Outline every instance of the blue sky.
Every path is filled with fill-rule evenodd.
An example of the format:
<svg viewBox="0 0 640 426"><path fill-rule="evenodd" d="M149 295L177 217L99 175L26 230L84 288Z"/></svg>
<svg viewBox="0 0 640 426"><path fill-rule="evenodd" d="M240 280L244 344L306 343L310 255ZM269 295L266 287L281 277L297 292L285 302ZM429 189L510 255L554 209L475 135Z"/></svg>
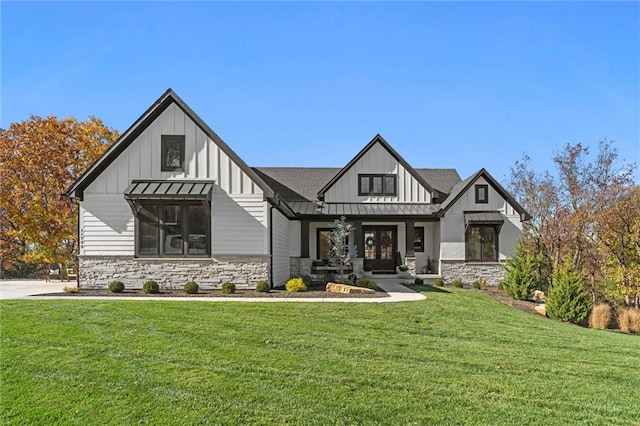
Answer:
<svg viewBox="0 0 640 426"><path fill-rule="evenodd" d="M1 127L27 119L31 115L86 118L94 114L111 127L124 131L170 86L251 166L343 166L379 132L414 167L455 167L464 178L484 166L501 182L506 183L510 166L527 151L536 169L554 169L550 158L568 142L596 146L601 138L613 139L624 160L640 164L640 2L471 2L424 2L232 3L210 2L181 3L161 2L1 2Z"/></svg>

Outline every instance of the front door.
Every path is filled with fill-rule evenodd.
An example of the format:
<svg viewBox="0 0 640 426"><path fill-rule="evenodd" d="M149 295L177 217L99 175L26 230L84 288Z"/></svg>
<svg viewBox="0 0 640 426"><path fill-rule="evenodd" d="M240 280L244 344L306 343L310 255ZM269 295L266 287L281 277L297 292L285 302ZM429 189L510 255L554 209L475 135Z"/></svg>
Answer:
<svg viewBox="0 0 640 426"><path fill-rule="evenodd" d="M395 273L395 266L394 255L396 251L397 229L395 226L363 226L364 245L364 266L370 265L374 272L382 272Z"/></svg>

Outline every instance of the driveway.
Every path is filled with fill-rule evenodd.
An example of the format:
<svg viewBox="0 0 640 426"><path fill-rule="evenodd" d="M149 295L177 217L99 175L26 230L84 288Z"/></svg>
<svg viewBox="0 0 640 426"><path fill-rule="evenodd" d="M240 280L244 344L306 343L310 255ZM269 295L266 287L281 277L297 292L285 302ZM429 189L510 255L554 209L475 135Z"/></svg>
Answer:
<svg viewBox="0 0 640 426"><path fill-rule="evenodd" d="M0 280L0 299L18 299L33 295L48 293L53 293L62 292L65 286L75 286L75 281L70 282L55 280L46 283L44 280Z"/></svg>

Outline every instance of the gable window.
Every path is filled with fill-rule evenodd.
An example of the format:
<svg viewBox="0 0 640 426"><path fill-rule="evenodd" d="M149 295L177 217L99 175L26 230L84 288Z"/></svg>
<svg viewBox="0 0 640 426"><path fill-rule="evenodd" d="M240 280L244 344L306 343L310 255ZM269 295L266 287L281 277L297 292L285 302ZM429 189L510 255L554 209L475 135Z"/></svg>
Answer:
<svg viewBox="0 0 640 426"><path fill-rule="evenodd" d="M414 251L417 252L424 252L424 227L415 227L414 230Z"/></svg>
<svg viewBox="0 0 640 426"><path fill-rule="evenodd" d="M161 135L161 171L184 171L185 144L185 135Z"/></svg>
<svg viewBox="0 0 640 426"><path fill-rule="evenodd" d="M483 204L488 203L488 185L482 185L478 184L480 185L475 185L475 202Z"/></svg>
<svg viewBox="0 0 640 426"><path fill-rule="evenodd" d="M397 175L386 175L380 174L378 175L358 175L358 195L362 196L371 195L376 195L393 196L397 195Z"/></svg>
<svg viewBox="0 0 640 426"><path fill-rule="evenodd" d="M204 256L209 254L210 240L209 226L211 219L210 213L201 202L151 201L139 202L137 209L138 213L136 220L136 256Z"/></svg>
<svg viewBox="0 0 640 426"><path fill-rule="evenodd" d="M466 255L467 261L478 262L498 262L498 231L499 227L494 225L469 225L466 232Z"/></svg>

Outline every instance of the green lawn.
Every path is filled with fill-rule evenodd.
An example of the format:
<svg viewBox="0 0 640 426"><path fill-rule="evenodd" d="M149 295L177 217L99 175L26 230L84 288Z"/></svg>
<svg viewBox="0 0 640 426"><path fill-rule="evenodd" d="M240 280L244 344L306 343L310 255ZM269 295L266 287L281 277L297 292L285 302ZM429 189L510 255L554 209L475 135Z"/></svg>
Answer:
<svg viewBox="0 0 640 426"><path fill-rule="evenodd" d="M449 289L427 292L427 300L400 304L224 303L108 300L1 301L1 424L286 424L640 424L640 337L561 324L509 308L477 291Z"/></svg>

